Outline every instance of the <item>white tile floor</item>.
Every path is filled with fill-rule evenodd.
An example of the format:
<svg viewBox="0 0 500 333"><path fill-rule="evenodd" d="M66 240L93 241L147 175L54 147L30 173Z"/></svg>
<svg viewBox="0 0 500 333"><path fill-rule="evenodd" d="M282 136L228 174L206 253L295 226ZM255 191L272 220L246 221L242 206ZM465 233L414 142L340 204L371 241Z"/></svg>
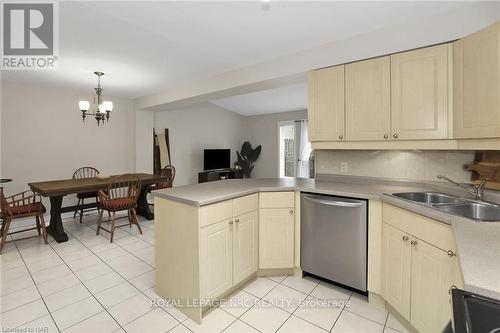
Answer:
<svg viewBox="0 0 500 333"><path fill-rule="evenodd" d="M45 245L40 237L21 240L27 234L16 234L15 241L7 244L1 257L1 273L0 318L2 329L46 327L45 332L242 332L331 332L382 333L405 332L404 327L386 311L370 305L363 296L308 277L302 279L291 276L280 276L256 279L237 292L229 299L204 317L203 324L199 325L171 306L153 307L151 300L159 299L154 290L155 283L154 266L154 222L141 219L144 235L140 235L135 227L117 229L114 243L109 243L108 234L95 236L96 215L88 215L82 225L72 218L63 219L70 241L58 244L51 238L50 245Z"/></svg>

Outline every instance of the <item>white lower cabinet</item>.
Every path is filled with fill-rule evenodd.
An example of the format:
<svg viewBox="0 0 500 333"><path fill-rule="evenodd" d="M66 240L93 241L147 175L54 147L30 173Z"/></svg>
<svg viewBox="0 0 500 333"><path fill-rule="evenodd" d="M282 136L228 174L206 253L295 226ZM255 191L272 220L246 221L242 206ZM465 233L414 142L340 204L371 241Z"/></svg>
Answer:
<svg viewBox="0 0 500 333"><path fill-rule="evenodd" d="M386 301L392 305L402 316L408 320L410 319L410 297L411 293L410 289L411 269L411 250L409 242L405 241L410 236L400 230L384 223L383 240L383 254L384 276L384 288Z"/></svg>
<svg viewBox="0 0 500 333"><path fill-rule="evenodd" d="M253 211L248 213L237 216L231 219L222 221L200 229L200 257L201 279L201 293L203 298L216 298L232 287L251 275L257 271L258 267L258 220L257 211Z"/></svg>
<svg viewBox="0 0 500 333"><path fill-rule="evenodd" d="M385 300L417 329L421 333L427 333L442 332L444 328L451 318L451 307L449 290L454 286L461 287L462 283L459 267L454 248L446 250L442 248L444 244L449 245L449 239L452 235L451 227L445 225L441 223L389 205L384 204L383 211L384 220L383 233L383 278L384 284L383 291ZM442 235L439 242L434 240L437 233Z"/></svg>
<svg viewBox="0 0 500 333"><path fill-rule="evenodd" d="M260 209L259 224L259 268L263 269L278 268L293 268L294 250L294 208L269 208L267 209Z"/></svg>
<svg viewBox="0 0 500 333"><path fill-rule="evenodd" d="M259 268L264 269L287 268L293 268L294 264L295 224L295 193L289 191L285 192L261 192L259 195Z"/></svg>
<svg viewBox="0 0 500 333"><path fill-rule="evenodd" d="M449 290L456 283L457 277L457 267L458 265L456 257L450 257L446 252L431 245L423 241L415 239L412 248L412 256L411 261L412 265L411 312L411 324L421 332L441 332L451 318L451 308Z"/></svg>
<svg viewBox="0 0 500 333"><path fill-rule="evenodd" d="M219 297L234 286L258 271L258 194L251 195L229 200L206 206L200 208L199 234L200 286L200 292L201 298L212 299Z"/></svg>
<svg viewBox="0 0 500 333"><path fill-rule="evenodd" d="M225 220L200 229L200 258L201 280L201 292L202 298L213 298L217 297L227 290L231 288L233 284L233 233L231 225L231 220Z"/></svg>
<svg viewBox="0 0 500 333"><path fill-rule="evenodd" d="M234 221L233 236L233 284L237 284L258 270L258 215L256 210L248 213L237 216Z"/></svg>

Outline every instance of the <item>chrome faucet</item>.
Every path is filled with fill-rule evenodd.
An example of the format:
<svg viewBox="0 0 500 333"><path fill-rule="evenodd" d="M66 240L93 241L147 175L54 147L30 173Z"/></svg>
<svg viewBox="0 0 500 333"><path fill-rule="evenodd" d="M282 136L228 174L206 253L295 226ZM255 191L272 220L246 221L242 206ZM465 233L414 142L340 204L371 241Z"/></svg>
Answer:
<svg viewBox="0 0 500 333"><path fill-rule="evenodd" d="M441 180L445 180L453 184L470 193L474 195L475 199L478 200L482 201L483 195L483 190L485 185L488 179L484 179L478 184L473 185L473 189L471 189L454 181L447 177L446 176L438 175L437 178Z"/></svg>

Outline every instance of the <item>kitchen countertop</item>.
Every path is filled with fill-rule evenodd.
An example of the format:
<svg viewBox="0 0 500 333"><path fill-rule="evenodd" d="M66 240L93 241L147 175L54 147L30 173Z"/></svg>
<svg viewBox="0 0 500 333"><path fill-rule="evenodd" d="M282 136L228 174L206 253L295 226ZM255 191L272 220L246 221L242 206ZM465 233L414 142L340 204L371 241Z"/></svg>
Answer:
<svg viewBox="0 0 500 333"><path fill-rule="evenodd" d="M189 205L202 206L253 193L269 191L297 191L369 199L380 200L442 222L447 224L451 224L455 237L460 265L462 270L465 290L500 300L500 222L479 222L445 213L424 205L418 204L388 195L397 192L433 191L458 195L455 189L452 194L449 187L436 185L435 183L377 180L370 178L343 176L336 176L324 180L285 178L255 179L235 179L176 187L152 192L154 196L184 203Z"/></svg>
<svg viewBox="0 0 500 333"><path fill-rule="evenodd" d="M475 222L469 219L458 217L454 217L452 223L459 259L461 266L464 282L464 289L473 292L496 299L500 299L500 222Z"/></svg>
<svg viewBox="0 0 500 333"><path fill-rule="evenodd" d="M151 192L155 196L181 202L187 204L197 206L202 206L253 193L271 191L299 191L359 198L366 199L379 199L381 193L407 192L416 190L416 186L400 185L394 185L391 183L355 183L336 181L324 181L311 179L289 178L266 178L264 179L233 179L199 184L195 184L171 188Z"/></svg>

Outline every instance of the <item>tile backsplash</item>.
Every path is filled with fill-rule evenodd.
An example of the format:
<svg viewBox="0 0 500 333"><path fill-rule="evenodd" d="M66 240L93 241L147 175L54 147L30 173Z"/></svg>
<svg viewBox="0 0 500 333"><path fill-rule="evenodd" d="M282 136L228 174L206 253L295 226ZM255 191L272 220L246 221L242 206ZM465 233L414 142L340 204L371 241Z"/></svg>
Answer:
<svg viewBox="0 0 500 333"><path fill-rule="evenodd" d="M463 171L463 165L472 163L474 159L474 151L426 151L402 150L398 151L374 150L316 150L316 173L321 174L328 174L349 175L386 178L411 180L428 181L437 181L437 175L444 175L456 181L464 183L470 182L471 172ZM347 172L341 172L341 162L347 163Z"/></svg>

